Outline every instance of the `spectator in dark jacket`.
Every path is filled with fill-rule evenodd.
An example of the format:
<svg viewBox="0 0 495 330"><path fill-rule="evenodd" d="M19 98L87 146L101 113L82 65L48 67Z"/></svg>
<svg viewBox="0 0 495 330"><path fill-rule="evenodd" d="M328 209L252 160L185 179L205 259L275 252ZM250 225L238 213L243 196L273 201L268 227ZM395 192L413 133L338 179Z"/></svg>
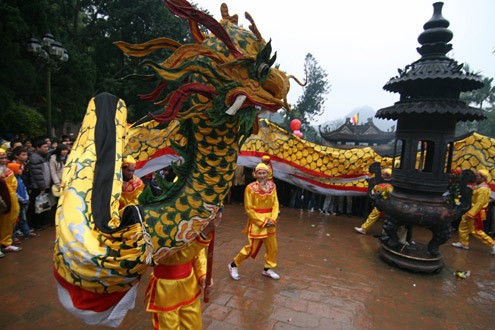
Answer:
<svg viewBox="0 0 495 330"><path fill-rule="evenodd" d="M35 229L41 229L48 225L49 217L48 211L39 214L35 214L34 209L34 204L37 196L49 193L51 186L51 178L49 164L49 147L47 143L44 139L38 139L34 144L36 151L30 156L28 165L29 169L31 188L30 200L31 206L31 227Z"/></svg>

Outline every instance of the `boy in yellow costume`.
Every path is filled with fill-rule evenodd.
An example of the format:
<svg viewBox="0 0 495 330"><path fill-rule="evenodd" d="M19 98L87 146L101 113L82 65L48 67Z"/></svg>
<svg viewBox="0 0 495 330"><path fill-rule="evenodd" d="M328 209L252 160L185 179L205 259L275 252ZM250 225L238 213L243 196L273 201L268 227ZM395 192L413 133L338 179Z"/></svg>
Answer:
<svg viewBox="0 0 495 330"><path fill-rule="evenodd" d="M144 184L142 180L134 175L136 168L136 163L135 159L131 156L127 156L124 160L122 164L122 176L123 174L122 193L119 202L119 210L123 210L126 206L133 205L139 205L138 198L144 189Z"/></svg>
<svg viewBox="0 0 495 330"><path fill-rule="evenodd" d="M201 289L206 287L207 260L205 250L209 245L213 236L212 232L221 220L223 213L219 212L217 216L188 247L180 250L174 254L158 261L150 275L150 279L146 291L147 311L152 313L153 328L162 330L177 329L202 329L202 313L200 301Z"/></svg>
<svg viewBox="0 0 495 330"><path fill-rule="evenodd" d="M195 241L187 247L162 260L154 268L151 274L146 293L147 306L147 311L152 313L152 321L154 329L202 329L202 319L200 299L201 289L205 287L206 283L206 258L205 249L209 244L211 237L206 229Z"/></svg>
<svg viewBox="0 0 495 330"><path fill-rule="evenodd" d="M374 207L367 218L365 222L359 227L354 227L354 230L361 234L365 235L370 227L377 221L383 217L382 212L375 207ZM382 178L385 180L385 183L379 184L373 187L373 194L378 193L384 193L391 192L393 188L391 184L389 183L392 175L392 172L390 168L386 168L381 171Z"/></svg>
<svg viewBox="0 0 495 330"><path fill-rule="evenodd" d="M13 243L12 235L15 224L18 218L20 209L18 199L16 193L18 184L14 172L7 167L7 154L5 149L0 148L0 177L5 183L7 187L10 200L10 209L4 212L0 212L0 242L3 252L18 252L22 250L22 248L17 246L12 245ZM0 256L4 256L2 252Z"/></svg>
<svg viewBox="0 0 495 330"><path fill-rule="evenodd" d="M154 329L202 329L202 321L200 300L201 288L205 286L206 272L206 260L205 249L211 240L202 234L192 245L158 262L151 273L146 293L147 305L147 311L152 313L152 323ZM143 181L134 175L136 168L136 160L131 156L127 156L122 163L122 170L123 180L122 193L119 201L121 213L128 205L139 205L138 198L144 188Z"/></svg>
<svg viewBox="0 0 495 330"><path fill-rule="evenodd" d="M486 220L486 213L490 198L491 190L487 183L492 180L488 170L478 170L476 174L476 184L473 188L473 191L471 207L463 216L459 225L458 234L458 242L452 243L453 247L465 249L469 249L469 235L471 234L487 245L491 247L490 253L495 256L495 241L488 236L483 230L483 221Z"/></svg>
<svg viewBox="0 0 495 330"><path fill-rule="evenodd" d="M265 245L264 268L262 275L278 280L281 277L271 269L277 266L276 260L278 251L276 236L276 226L279 209L276 187L272 180L267 179L270 173L270 169L264 163L260 163L255 168L254 175L257 180L246 187L244 198L244 205L248 218L248 223L243 232L248 235L248 244L242 248L233 261L228 267L232 279L239 280L238 268L243 261L250 257L255 258L263 244Z"/></svg>

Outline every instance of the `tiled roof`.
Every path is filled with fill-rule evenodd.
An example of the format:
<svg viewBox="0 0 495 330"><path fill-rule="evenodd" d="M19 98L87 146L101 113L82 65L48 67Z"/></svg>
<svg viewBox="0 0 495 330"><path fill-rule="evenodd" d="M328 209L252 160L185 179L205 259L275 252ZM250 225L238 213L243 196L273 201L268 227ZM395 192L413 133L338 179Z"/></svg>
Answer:
<svg viewBox="0 0 495 330"><path fill-rule="evenodd" d="M486 119L486 115L485 111L466 105L463 101L424 100L426 101L406 102L396 102L394 105L378 110L376 114L376 118L387 119L397 120L400 114L455 114L458 121L469 121Z"/></svg>

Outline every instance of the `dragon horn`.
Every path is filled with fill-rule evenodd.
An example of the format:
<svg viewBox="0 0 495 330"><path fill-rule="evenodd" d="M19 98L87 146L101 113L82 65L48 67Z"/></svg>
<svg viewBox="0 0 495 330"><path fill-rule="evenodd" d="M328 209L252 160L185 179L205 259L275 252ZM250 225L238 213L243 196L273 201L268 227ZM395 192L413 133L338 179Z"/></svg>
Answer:
<svg viewBox="0 0 495 330"><path fill-rule="evenodd" d="M238 16L239 15L235 14L231 16L228 11L228 6L224 3L222 3L220 8L221 12L222 19L227 20L234 24L234 25L238 25Z"/></svg>
<svg viewBox="0 0 495 330"><path fill-rule="evenodd" d="M257 38L259 42L260 40L260 43L263 39L251 15L247 12L245 12L245 18L248 19L251 24L250 26L249 24L249 28Z"/></svg>
<svg viewBox="0 0 495 330"><path fill-rule="evenodd" d="M196 9L189 4L186 0L164 0L165 5L168 7L171 12L180 17L200 23L212 32L216 36L223 41L229 50L232 55L236 58L242 57L242 53L238 50L223 27L212 17L201 11Z"/></svg>

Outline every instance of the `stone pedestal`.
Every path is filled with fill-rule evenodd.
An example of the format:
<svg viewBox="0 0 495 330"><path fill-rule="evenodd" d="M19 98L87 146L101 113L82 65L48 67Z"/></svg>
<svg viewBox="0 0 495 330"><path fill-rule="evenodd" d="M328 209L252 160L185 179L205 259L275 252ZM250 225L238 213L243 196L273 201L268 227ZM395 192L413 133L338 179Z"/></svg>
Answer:
<svg viewBox="0 0 495 330"><path fill-rule="evenodd" d="M400 268L415 272L432 273L439 273L444 267L444 262L441 256L434 257L428 252L427 245L413 242L404 245L400 244L396 248L392 248L383 243L380 243L379 255L383 260Z"/></svg>

